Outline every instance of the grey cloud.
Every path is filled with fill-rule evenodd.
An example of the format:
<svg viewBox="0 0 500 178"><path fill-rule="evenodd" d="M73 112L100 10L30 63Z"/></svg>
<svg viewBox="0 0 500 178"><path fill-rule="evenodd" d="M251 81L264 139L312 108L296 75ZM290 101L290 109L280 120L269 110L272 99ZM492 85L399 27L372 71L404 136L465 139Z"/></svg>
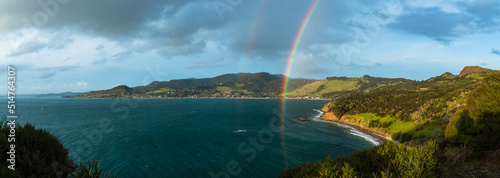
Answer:
<svg viewBox="0 0 500 178"><path fill-rule="evenodd" d="M117 2L113 1L90 0L86 1L71 0L64 4L56 3L57 9L50 5L45 8L40 5L38 1L21 0L19 1L2 1L0 4L0 11L3 16L17 20L17 23L9 23L1 29L6 30L10 30L22 28L25 24L18 19L26 18L31 21L36 28L43 29L60 29L66 27L73 28L73 30L80 30L84 33L92 33L110 38L117 38L136 34L147 23L158 18L167 11L175 11L180 7L194 1L184 1L180 0L170 1L155 0L141 1L130 0ZM43 17L36 20L32 17L40 17L39 14L45 14L48 18L45 25L40 26L36 26L37 22L43 21ZM55 0L47 0L39 2L59 2Z"/></svg>
<svg viewBox="0 0 500 178"><path fill-rule="evenodd" d="M100 1L96 0L84 1L71 0L65 4L60 4L56 3L56 6L49 5L48 12L36 1L21 0L19 1L0 1L0 16L4 17L0 23L0 32L11 32L21 30L22 28L31 26L43 31L50 33L57 33L63 29L70 31L70 33L75 34L96 37L103 37L110 40L116 41L120 44L129 45L134 39L138 39L148 41L154 41L160 37L156 35L148 36L144 35L156 31L168 34L172 37L184 38L191 35L198 29L206 26L190 27L198 24L192 23L197 17L204 17L199 14L193 15L187 17L180 12L186 7L190 13L188 5L193 4L198 0L185 1L187 0L177 0L167 1L159 0L137 1L132 0L116 2L114 1ZM152 27L149 25L163 19L172 19L177 22L168 28L160 28ZM55 0L47 0L39 2L59 2ZM38 26L39 22L44 22L43 20L48 23ZM31 23L26 23L21 19L27 19ZM45 18L37 18L41 13ZM183 44L190 43L187 39ZM22 54L21 51L12 54ZM57 12L50 16L51 12ZM174 25L179 27L173 28ZM38 49L33 47L32 50ZM200 21L205 20L201 18Z"/></svg>
<svg viewBox="0 0 500 178"><path fill-rule="evenodd" d="M100 1L96 0L84 1L71 0L66 4L59 5L58 13L48 19L47 24L36 28L49 32L58 32L62 29L67 29L71 34L103 38L117 42L125 50L124 54L129 54L153 51L167 58L171 56L196 54L204 51L206 41L219 41L224 42L232 53L243 54L248 54L266 59L274 59L284 56L291 47L304 17L311 3L310 1L245 1L233 7L232 11L224 12L224 20L220 20L216 10L212 5L213 1L182 0L168 1L157 0L139 1L128 0L117 3L113 1ZM306 49L309 45L322 44L341 44L353 39L353 27L345 24L350 23L346 18L360 13L356 10L361 7L368 8L379 7L381 3L363 0L358 1L322 1L310 22L301 42L300 49ZM44 13L43 8L33 1L23 0L19 1L0 1L0 15L7 18L0 25L0 31L9 31L18 30L23 27L23 22L18 20L24 17L32 20L33 15L39 12ZM127 57L121 56L116 56L118 61ZM137 44L133 41L141 41L145 43ZM56 0L46 0L51 3ZM98 46L96 50L103 49Z"/></svg>
<svg viewBox="0 0 500 178"><path fill-rule="evenodd" d="M32 53L36 53L44 49L53 49L57 50L58 49L62 49L73 42L73 38L63 38L60 36L56 36L58 37L53 37L46 42L42 42L36 39L30 40L25 41L22 43L15 49L9 54L8 53L7 57L14 57Z"/></svg>
<svg viewBox="0 0 500 178"><path fill-rule="evenodd" d="M96 51L102 51L104 49L104 45L102 44L96 47L95 48Z"/></svg>
<svg viewBox="0 0 500 178"><path fill-rule="evenodd" d="M184 68L191 69L198 69L215 68L226 67L230 64L228 62L220 61L202 60L194 60L188 65Z"/></svg>
<svg viewBox="0 0 500 178"><path fill-rule="evenodd" d="M496 55L500 55L500 50L494 49L492 49L491 53Z"/></svg>
<svg viewBox="0 0 500 178"><path fill-rule="evenodd" d="M93 61L92 64L97 65L101 65L106 63L107 62L107 58L105 57L98 59Z"/></svg>
<svg viewBox="0 0 500 178"><path fill-rule="evenodd" d="M50 67L36 68L34 68L35 70L46 71L50 70L57 71L73 71L78 68L80 68L79 66L75 65L71 65L69 66Z"/></svg>
<svg viewBox="0 0 500 178"><path fill-rule="evenodd" d="M461 12L457 13L451 13L445 12L438 8L417 8L405 6L407 13L397 18L396 22L388 26L391 28L416 35L426 36L442 44L447 45L454 41L457 38L476 33L488 33L500 31L500 3L496 1L472 1L468 2L459 2L455 4Z"/></svg>
<svg viewBox="0 0 500 178"><path fill-rule="evenodd" d="M412 11L412 12L401 16L397 19L396 23L389 25L389 27L399 30L407 32L413 34L425 36L443 44L448 44L452 41L454 37L461 35L456 29L465 22L472 20L467 15L461 14L447 13L438 8L419 8Z"/></svg>
<svg viewBox="0 0 500 178"><path fill-rule="evenodd" d="M62 72L73 71L78 68L80 68L77 66L61 66L57 67L49 67L37 68L33 68L33 70L40 71L40 75L39 76L35 76L35 78L40 79L48 79L52 78L56 76L58 72ZM31 66L28 66L28 68L31 68Z"/></svg>
<svg viewBox="0 0 500 178"><path fill-rule="evenodd" d="M157 49L157 53L163 56L176 56L193 54L202 52L206 45L204 41L199 42L194 44L187 44L179 46L173 47L169 46Z"/></svg>
<svg viewBox="0 0 500 178"><path fill-rule="evenodd" d="M42 43L37 40L34 40L30 41L26 41L20 44L17 49L13 50L10 54L6 55L9 57L14 57L26 54L38 52L39 51L46 47L46 44Z"/></svg>
<svg viewBox="0 0 500 178"><path fill-rule="evenodd" d="M260 3L255 1L245 1L245 8L236 9L229 15L233 15L234 25L228 31L233 39L230 45L231 50L252 56L259 56L265 59L275 57L284 57L292 46L302 22L312 2L310 1L294 1L284 6L282 1L264 1ZM303 35L300 47L298 48L305 49L310 45L319 44L338 44L343 43L351 39L352 33L345 25L345 18L356 12L351 10L345 6L352 7L360 4L354 2L332 1L321 1L309 23L306 30Z"/></svg>
<svg viewBox="0 0 500 178"><path fill-rule="evenodd" d="M224 13L224 20L220 19L212 4L213 1L185 0L166 1L160 0L137 1L127 0L118 2L93 0L85 1L70 0L67 4L59 5L59 12L49 19L47 24L37 28L47 33L58 33L64 29L70 35L102 38L116 42L124 50L120 53L108 55L106 61L101 58L92 62L96 64L125 60L135 53L154 52L168 60L171 56L191 55L203 53L208 42L222 43L231 55L247 55L261 59L284 59L292 46L298 30L312 1L254 1L246 0ZM401 1L378 1L359 0L355 1L321 1L303 36L298 50L305 51L312 46L323 45L336 46L351 43L356 39L356 29L368 32L378 31L372 26L366 25L366 22L375 21L381 29L392 18L388 4ZM466 34L486 31L491 32L497 30L499 14L498 7L493 0L482 3L475 2L458 4L463 13L447 13L435 8L414 8L406 7L409 12L397 18L390 28L416 35L426 36L443 44L449 44L455 39ZM0 32L9 32L19 30L23 27L23 22L19 20L25 17L32 19L33 15L44 10L35 1L22 0L18 1L0 1L0 16L4 17L0 23ZM39 51L45 48L54 49L61 48L72 42L65 42L51 45L47 44L37 44L33 42L11 52L10 57ZM97 51L105 51L101 45L94 48ZM57 37L50 41L58 41L65 37ZM386 21L382 24L377 21Z"/></svg>
<svg viewBox="0 0 500 178"><path fill-rule="evenodd" d="M476 1L465 3L459 3L459 6L467 13L473 17L472 25L476 27L478 32L495 32L500 31L500 2L493 0L484 0L480 1Z"/></svg>
<svg viewBox="0 0 500 178"><path fill-rule="evenodd" d="M127 49L124 50L115 54L111 56L111 60L115 61L116 62L120 62L127 59L128 58L133 54L133 50ZM101 61L99 62L102 62L102 58Z"/></svg>
<svg viewBox="0 0 500 178"><path fill-rule="evenodd" d="M44 72L39 76L36 78L40 79L48 79L53 77L57 74L56 73L55 71L46 71L48 72Z"/></svg>

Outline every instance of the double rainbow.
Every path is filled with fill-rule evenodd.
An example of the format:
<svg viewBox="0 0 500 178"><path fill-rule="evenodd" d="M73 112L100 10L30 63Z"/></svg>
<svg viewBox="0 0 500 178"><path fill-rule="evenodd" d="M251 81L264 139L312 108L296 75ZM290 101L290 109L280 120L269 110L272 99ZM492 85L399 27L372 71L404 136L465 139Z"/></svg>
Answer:
<svg viewBox="0 0 500 178"><path fill-rule="evenodd" d="M305 17L304 18L296 35L294 39L292 47L289 52L285 68L284 74L286 78L284 80L282 86L282 90L281 111L280 111L282 115L280 119L281 131L281 138L282 148L285 164L287 168L288 166L286 144L284 136L285 127L284 122L286 115L286 104L289 81L289 77L291 73L292 67L295 57L298 48L302 39L304 33L309 23L311 18L319 4L321 0L315 0L310 6Z"/></svg>

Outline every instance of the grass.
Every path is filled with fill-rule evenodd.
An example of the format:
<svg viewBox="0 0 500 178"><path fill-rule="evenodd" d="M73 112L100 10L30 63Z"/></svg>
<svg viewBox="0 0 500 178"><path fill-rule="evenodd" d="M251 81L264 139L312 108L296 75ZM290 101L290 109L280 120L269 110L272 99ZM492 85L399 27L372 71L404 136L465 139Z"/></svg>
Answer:
<svg viewBox="0 0 500 178"><path fill-rule="evenodd" d="M241 83L237 83L236 85L236 89L237 93L242 92L246 95L253 95L256 93L249 91L240 89L245 85Z"/></svg>
<svg viewBox="0 0 500 178"><path fill-rule="evenodd" d="M390 116L386 116L382 118L371 113L364 113L362 114L358 114L354 116L357 117L363 117L363 121L367 123L372 120L377 120L380 122L393 122L388 126L389 130L388 133L390 134L399 132L403 133L408 132L416 128L418 126L412 122L405 122Z"/></svg>
<svg viewBox="0 0 500 178"><path fill-rule="evenodd" d="M224 92L232 91L236 91L236 89L229 87L224 87L218 86L216 89L217 91Z"/></svg>
<svg viewBox="0 0 500 178"><path fill-rule="evenodd" d="M426 127L421 131L419 131L421 132L417 134L420 135L424 135L426 139L427 138L432 138L436 136L433 134L438 134L435 132L441 132L442 134L443 128L444 127L437 125L432 125L427 127Z"/></svg>
<svg viewBox="0 0 500 178"><path fill-rule="evenodd" d="M389 134L400 133L410 133L413 137L420 138L425 137L423 138L431 139L443 136L444 129L444 125L442 125L441 121L436 120L426 125L424 123L416 124L412 122L408 122L402 121L393 117L389 116L382 117L382 118L371 113L365 113L361 114L358 114L353 117L362 117L363 122L368 123L374 119L380 123L386 122L391 123L388 127L387 131ZM424 129L417 129L422 128Z"/></svg>
<svg viewBox="0 0 500 178"><path fill-rule="evenodd" d="M466 78L470 78L480 80L484 79L484 78L489 75L486 74L470 74L466 76Z"/></svg>
<svg viewBox="0 0 500 178"><path fill-rule="evenodd" d="M165 93L171 91L175 91L175 89L167 88L160 88L160 89L148 92L146 93L149 94L154 94Z"/></svg>
<svg viewBox="0 0 500 178"><path fill-rule="evenodd" d="M357 85L358 81L352 81L332 80L323 80L319 81L316 81L303 86L295 90L288 93L289 96L320 96L323 94L332 92L336 91L353 90L358 88ZM317 91L318 89L321 85L324 85L323 89Z"/></svg>

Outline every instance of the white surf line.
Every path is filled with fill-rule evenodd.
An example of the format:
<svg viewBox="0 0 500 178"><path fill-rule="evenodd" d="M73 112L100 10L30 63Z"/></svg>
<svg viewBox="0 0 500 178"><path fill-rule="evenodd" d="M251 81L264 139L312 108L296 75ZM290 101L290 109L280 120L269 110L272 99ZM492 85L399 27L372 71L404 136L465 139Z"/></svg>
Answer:
<svg viewBox="0 0 500 178"><path fill-rule="evenodd" d="M354 128L350 126L341 124L336 122L328 121L320 119L320 118L324 113L323 111L315 109L312 110L319 112L320 114L312 119L315 121L325 122L329 123L333 123L339 126L344 128L348 128L350 132L349 133L356 136L363 138L376 146L380 144L381 143L377 142L377 139Z"/></svg>

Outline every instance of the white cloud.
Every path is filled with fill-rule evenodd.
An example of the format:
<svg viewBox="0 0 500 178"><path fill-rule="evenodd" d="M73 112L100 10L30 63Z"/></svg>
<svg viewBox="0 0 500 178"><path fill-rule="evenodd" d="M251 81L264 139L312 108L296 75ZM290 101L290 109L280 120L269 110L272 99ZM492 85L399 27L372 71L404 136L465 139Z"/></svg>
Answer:
<svg viewBox="0 0 500 178"><path fill-rule="evenodd" d="M88 84L88 83L84 81L79 81L81 82L77 82L76 86L82 87L86 87Z"/></svg>

